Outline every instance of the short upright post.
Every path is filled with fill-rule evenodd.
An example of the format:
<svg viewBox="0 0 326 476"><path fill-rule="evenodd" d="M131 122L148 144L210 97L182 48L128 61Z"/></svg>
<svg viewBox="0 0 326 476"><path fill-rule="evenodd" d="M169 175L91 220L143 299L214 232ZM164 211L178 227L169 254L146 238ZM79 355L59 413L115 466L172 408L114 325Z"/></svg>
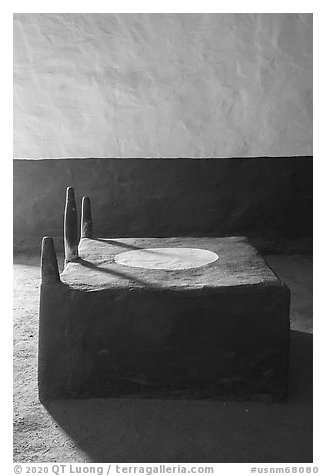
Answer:
<svg viewBox="0 0 326 476"><path fill-rule="evenodd" d="M77 215L76 204L75 200L74 191L72 187L67 187L65 208L64 215L64 239L65 259L65 263L72 261L78 260L78 247L77 224Z"/></svg>
<svg viewBox="0 0 326 476"><path fill-rule="evenodd" d="M57 260L56 254L52 237L44 237L42 241L41 260L41 276L42 284L53 284L60 283L60 278Z"/></svg>
<svg viewBox="0 0 326 476"><path fill-rule="evenodd" d="M91 206L89 197L83 197L82 200L82 204L81 225L81 238L92 238L92 223L91 210Z"/></svg>

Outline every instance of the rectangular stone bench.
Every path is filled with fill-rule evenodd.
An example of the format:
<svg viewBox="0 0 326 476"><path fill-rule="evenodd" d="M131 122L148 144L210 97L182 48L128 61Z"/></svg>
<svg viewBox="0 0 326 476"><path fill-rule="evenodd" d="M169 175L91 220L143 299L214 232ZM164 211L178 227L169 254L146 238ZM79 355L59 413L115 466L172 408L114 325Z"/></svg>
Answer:
<svg viewBox="0 0 326 476"><path fill-rule="evenodd" d="M41 401L60 398L121 397L188 398L275 400L285 398L287 391L289 328L289 291L244 237L202 238L186 237L156 238L92 238L89 199L83 199L81 239L77 247L75 228L76 224L73 191L68 192L65 221L66 267L59 277L54 247L51 238L44 238L42 252L42 280L40 302L39 361L39 393Z"/></svg>

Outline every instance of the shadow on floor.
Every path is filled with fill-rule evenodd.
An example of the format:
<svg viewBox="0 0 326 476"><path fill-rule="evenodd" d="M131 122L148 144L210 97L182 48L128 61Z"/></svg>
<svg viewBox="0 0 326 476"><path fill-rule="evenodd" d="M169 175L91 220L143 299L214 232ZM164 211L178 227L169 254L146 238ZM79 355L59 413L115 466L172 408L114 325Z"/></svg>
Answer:
<svg viewBox="0 0 326 476"><path fill-rule="evenodd" d="M47 410L62 428L87 455L91 461L101 463L115 461L123 462L148 463L166 462L170 463L193 462L219 463L226 462L269 462L308 463L313 461L312 436L312 334L295 331L291 331L289 396L285 403L242 403L213 401L114 399L53 401L47 405Z"/></svg>

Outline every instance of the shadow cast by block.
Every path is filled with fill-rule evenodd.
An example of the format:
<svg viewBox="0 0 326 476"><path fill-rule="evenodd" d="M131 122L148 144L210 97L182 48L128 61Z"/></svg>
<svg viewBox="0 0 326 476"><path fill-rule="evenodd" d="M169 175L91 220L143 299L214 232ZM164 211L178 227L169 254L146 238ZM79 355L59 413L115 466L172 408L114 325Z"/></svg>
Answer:
<svg viewBox="0 0 326 476"><path fill-rule="evenodd" d="M157 463L163 461L170 463L210 462L214 463L231 462L271 462L306 463L312 462L312 335L291 330L290 373L289 393L287 403L219 402L221 401L115 399L66 400L46 402L46 408L55 420L72 439L87 455L90 461L101 463L112 461L119 461L123 463L139 462Z"/></svg>

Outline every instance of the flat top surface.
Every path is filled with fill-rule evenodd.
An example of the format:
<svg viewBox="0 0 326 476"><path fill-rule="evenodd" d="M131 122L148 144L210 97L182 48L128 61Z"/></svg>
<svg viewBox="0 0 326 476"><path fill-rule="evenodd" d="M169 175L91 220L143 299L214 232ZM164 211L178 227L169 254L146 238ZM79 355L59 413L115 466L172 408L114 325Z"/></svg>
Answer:
<svg viewBox="0 0 326 476"><path fill-rule="evenodd" d="M73 288L95 290L113 288L156 288L181 290L202 289L218 289L222 287L229 287L260 284L280 284L279 280L256 250L245 237L200 238L196 237L174 237L170 238L106 238L82 239L79 244L79 260L68 264L61 275L61 280ZM215 253L219 258L197 267L173 269L151 269L121 264L117 261L124 261L126 256L122 253L147 249L146 254L150 254L149 249L185 248L208 251L204 255L213 258ZM159 251L154 251L157 256ZM139 259L138 265L142 263ZM190 260L190 264L195 262Z"/></svg>
<svg viewBox="0 0 326 476"><path fill-rule="evenodd" d="M166 270L182 270L202 267L211 263L218 259L218 255L212 251L195 248L184 248L180 247L166 248L161 247L159 248L148 248L124 252L116 255L114 261L124 266L149 269Z"/></svg>

